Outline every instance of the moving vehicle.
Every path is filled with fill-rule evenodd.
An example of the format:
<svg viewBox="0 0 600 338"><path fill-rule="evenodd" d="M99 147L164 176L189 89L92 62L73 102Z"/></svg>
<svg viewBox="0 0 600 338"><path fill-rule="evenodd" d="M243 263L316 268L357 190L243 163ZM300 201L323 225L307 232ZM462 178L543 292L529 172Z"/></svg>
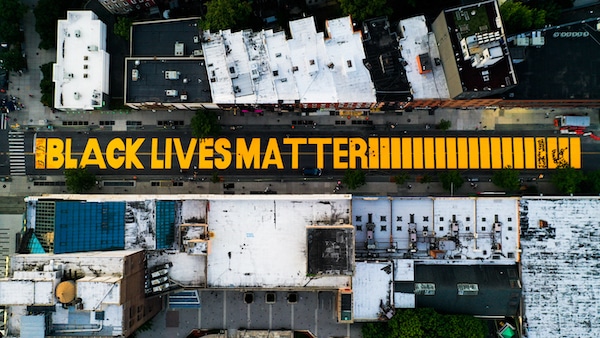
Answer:
<svg viewBox="0 0 600 338"><path fill-rule="evenodd" d="M555 126L560 127L580 127L584 128L590 126L590 117L582 115L559 115L555 117L554 122Z"/></svg>
<svg viewBox="0 0 600 338"><path fill-rule="evenodd" d="M302 171L303 176L321 176L322 174L322 170L323 169L306 167L307 168L303 168Z"/></svg>

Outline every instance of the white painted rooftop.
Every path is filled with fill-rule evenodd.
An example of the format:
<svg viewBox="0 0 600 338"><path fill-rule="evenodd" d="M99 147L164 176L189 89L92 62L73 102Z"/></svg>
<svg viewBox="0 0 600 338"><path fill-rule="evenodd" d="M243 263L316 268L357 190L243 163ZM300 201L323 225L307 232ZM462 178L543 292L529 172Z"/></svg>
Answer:
<svg viewBox="0 0 600 338"><path fill-rule="evenodd" d="M229 199L211 200L208 221L211 237L207 271L208 287L263 287L267 288L280 287L316 286L334 288L347 286L351 279L347 276L331 276L316 278L307 276L307 226L326 226L337 223L339 219L350 219L351 201L348 195L323 195L316 199L289 195L284 197L256 198L252 196L240 198L236 196Z"/></svg>
<svg viewBox="0 0 600 338"><path fill-rule="evenodd" d="M354 311L353 315L355 321L376 321L380 316L380 305L387 306L393 303L392 297L393 285L393 271L392 262L357 262L355 275L352 280L352 285L354 300ZM381 270L389 266L389 273L383 270Z"/></svg>
<svg viewBox="0 0 600 338"><path fill-rule="evenodd" d="M411 254L411 258L426 260L433 258L430 245L432 238L437 245L436 262L440 259L455 260L492 260L496 262L513 263L518 260L518 200L514 198L401 198L376 197L353 197L353 224L356 230L356 243L357 257L367 255L366 246L369 234L367 226L370 217L373 224L373 240L375 247L370 252L391 257L402 257L406 253L410 253L412 242L418 250ZM411 240L411 228L416 230L415 242ZM461 242L458 247L452 239L456 238ZM494 225L497 214L498 225Z"/></svg>
<svg viewBox="0 0 600 338"><path fill-rule="evenodd" d="M109 77L109 55L106 51L106 41L107 37L106 26L92 11L68 11L66 20L59 20L57 31L57 58L53 68L53 81L55 85L55 95L54 102L55 108L61 109L90 110L103 106L103 93L108 95Z"/></svg>
<svg viewBox="0 0 600 338"><path fill-rule="evenodd" d="M423 15L400 20L399 27L402 32L404 37L399 42L402 49L401 53L403 57L408 64L405 68L408 79L411 85L414 99L428 99L435 98L446 99L450 97L443 69L443 65L435 65L435 59L440 57L438 46L433 32L429 32L427 26L425 17ZM419 55L424 53L428 53L430 57L432 66L432 71L424 74L420 74L417 59Z"/></svg>
<svg viewBox="0 0 600 338"><path fill-rule="evenodd" d="M600 234L599 230L600 202L598 198L522 198L521 209L523 233L521 243L523 249L522 258L522 273L524 312L528 327L528 338L559 337L571 338L580 337L596 337L600 336L600 275L598 260L600 256ZM547 222L547 228L540 228L540 222Z"/></svg>
<svg viewBox="0 0 600 338"><path fill-rule="evenodd" d="M327 25L329 37L325 39L324 33L316 31L314 19L310 17L289 22L292 39L286 40L285 33L269 30L257 32L247 31L232 32L228 30L217 32L204 32L205 40L202 45L214 103L225 104L278 104L280 100L288 105L298 100L302 103L374 103L376 99L374 87L368 71L362 62L365 56L360 32L354 32L350 17L328 20Z"/></svg>

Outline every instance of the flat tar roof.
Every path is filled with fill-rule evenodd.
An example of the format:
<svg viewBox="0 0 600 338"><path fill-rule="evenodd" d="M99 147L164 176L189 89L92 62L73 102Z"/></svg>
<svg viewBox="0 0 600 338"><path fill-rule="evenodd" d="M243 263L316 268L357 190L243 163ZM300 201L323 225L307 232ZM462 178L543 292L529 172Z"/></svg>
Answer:
<svg viewBox="0 0 600 338"><path fill-rule="evenodd" d="M199 37L200 35L200 29L198 25L199 18L188 18L184 19L164 20L145 22L140 22L132 24L132 38L130 44L131 49L130 56L145 57L152 57L183 56L175 54L175 45L178 41L184 44L184 55L187 56L193 55L193 51L201 48Z"/></svg>
<svg viewBox="0 0 600 338"><path fill-rule="evenodd" d="M513 46L517 44L517 40L526 42L529 46L513 47L524 49L524 58L519 59L515 58L515 68L519 82L518 86L511 90L515 99L600 99L600 82L597 77L600 72L600 34L599 27L600 18L597 17L573 24L547 28L539 31L526 33L522 36L526 41L516 36L510 39Z"/></svg>

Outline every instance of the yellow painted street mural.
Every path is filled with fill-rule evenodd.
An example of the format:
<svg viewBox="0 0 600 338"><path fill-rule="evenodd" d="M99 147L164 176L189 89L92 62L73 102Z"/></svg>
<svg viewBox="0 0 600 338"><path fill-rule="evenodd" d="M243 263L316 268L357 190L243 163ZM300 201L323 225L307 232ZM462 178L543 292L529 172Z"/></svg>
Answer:
<svg viewBox="0 0 600 338"><path fill-rule="evenodd" d="M80 167L97 167L101 169L148 169L159 170L179 168L185 170L192 168L211 170L238 169L298 169L302 158L304 163L311 158L315 167L335 169L498 169L510 166L516 169L553 169L565 163L574 168L581 168L581 143L579 138L573 137L340 137L287 137L283 138L207 138L203 139L163 138L114 138L102 145L97 138L89 138L82 144L70 138L37 138L35 142L35 157L36 169L66 169Z"/></svg>

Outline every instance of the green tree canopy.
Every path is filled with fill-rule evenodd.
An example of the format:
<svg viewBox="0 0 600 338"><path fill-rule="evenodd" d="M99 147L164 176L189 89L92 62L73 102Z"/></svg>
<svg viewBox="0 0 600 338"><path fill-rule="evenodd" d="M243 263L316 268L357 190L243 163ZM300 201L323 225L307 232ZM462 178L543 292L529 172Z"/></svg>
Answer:
<svg viewBox="0 0 600 338"><path fill-rule="evenodd" d="M459 171L455 170L451 170L453 171L449 171L441 173L438 176L443 188L449 191L452 189L456 190L460 188L464 184L464 180Z"/></svg>
<svg viewBox="0 0 600 338"><path fill-rule="evenodd" d="M0 59L2 62L4 68L10 71L17 71L22 69L26 67L26 61L21 52L20 48L20 44L18 44L5 51L0 52Z"/></svg>
<svg viewBox="0 0 600 338"><path fill-rule="evenodd" d="M23 41L23 35L20 29L20 23L24 15L28 9L20 0L0 0L0 37L3 42L7 42L13 44Z"/></svg>
<svg viewBox="0 0 600 338"><path fill-rule="evenodd" d="M437 126L438 129L445 131L449 129L452 125L451 121L443 119L442 118Z"/></svg>
<svg viewBox="0 0 600 338"><path fill-rule="evenodd" d="M531 8L521 2L512 0L509 0L500 6L501 17L504 23L506 34L512 34L525 31L532 29L544 27L546 21L546 12L542 9Z"/></svg>
<svg viewBox="0 0 600 338"><path fill-rule="evenodd" d="M39 35L41 40L39 44L39 48L44 49L50 49L56 47L57 34L57 20L66 18L66 12L70 9L82 9L82 0L38 0L37 4L34 9L34 13L36 20L35 27L36 31Z"/></svg>
<svg viewBox="0 0 600 338"><path fill-rule="evenodd" d="M580 190L580 185L585 178L582 172L573 168L568 165L562 165L554 171L551 178L552 182L559 191L564 194L574 194Z"/></svg>
<svg viewBox="0 0 600 338"><path fill-rule="evenodd" d="M53 62L49 62L40 66L40 69L42 74L42 78L40 81L40 90L42 95L40 101L43 105L49 107L53 107L54 94L53 71Z"/></svg>
<svg viewBox="0 0 600 338"><path fill-rule="evenodd" d="M585 174L585 182L584 186L587 188L586 191L595 194L600 194L600 170L599 170L591 172Z"/></svg>
<svg viewBox="0 0 600 338"><path fill-rule="evenodd" d="M366 184L366 173L359 169L347 169L342 180L342 181L350 190L354 190Z"/></svg>
<svg viewBox="0 0 600 338"><path fill-rule="evenodd" d="M206 15L203 21L201 22L203 29L208 29L212 31L217 31L227 29L237 30L247 28L252 14L252 8L249 2L242 0L211 0L206 3L207 9Z"/></svg>
<svg viewBox="0 0 600 338"><path fill-rule="evenodd" d="M409 175L407 173L403 172L399 173L399 174L392 177L393 182L394 182L398 185L403 185L409 179Z"/></svg>
<svg viewBox="0 0 600 338"><path fill-rule="evenodd" d="M520 171L513 169L510 165L500 170L494 172L492 178L492 182L497 186L510 192L518 191L520 187Z"/></svg>
<svg viewBox="0 0 600 338"><path fill-rule="evenodd" d="M363 326L362 331L363 338L378 338L382 337L391 338L425 338L434 337L457 338L482 338L486 337L487 331L485 324L481 320L471 316L463 315L440 315L432 309L424 308L414 309L397 310L396 314L387 322L370 323Z"/></svg>
<svg viewBox="0 0 600 338"><path fill-rule="evenodd" d="M199 138L214 137L219 135L221 128L218 122L217 114L214 111L199 109L191 120L192 136Z"/></svg>
<svg viewBox="0 0 600 338"><path fill-rule="evenodd" d="M127 17L119 16L116 21L114 25L114 34L118 36L120 36L126 40L129 40L130 36L130 29L132 24L132 20L131 19Z"/></svg>
<svg viewBox="0 0 600 338"><path fill-rule="evenodd" d="M66 169L64 173L66 180L65 184L69 191L78 194L83 193L88 191L94 187L96 183L96 179L95 175L91 173L85 167L81 167L76 169Z"/></svg>
<svg viewBox="0 0 600 338"><path fill-rule="evenodd" d="M390 16L392 13L392 9L387 4L387 0L338 0L341 8L344 15L351 15L354 22L361 22L367 19L376 17L381 16Z"/></svg>

